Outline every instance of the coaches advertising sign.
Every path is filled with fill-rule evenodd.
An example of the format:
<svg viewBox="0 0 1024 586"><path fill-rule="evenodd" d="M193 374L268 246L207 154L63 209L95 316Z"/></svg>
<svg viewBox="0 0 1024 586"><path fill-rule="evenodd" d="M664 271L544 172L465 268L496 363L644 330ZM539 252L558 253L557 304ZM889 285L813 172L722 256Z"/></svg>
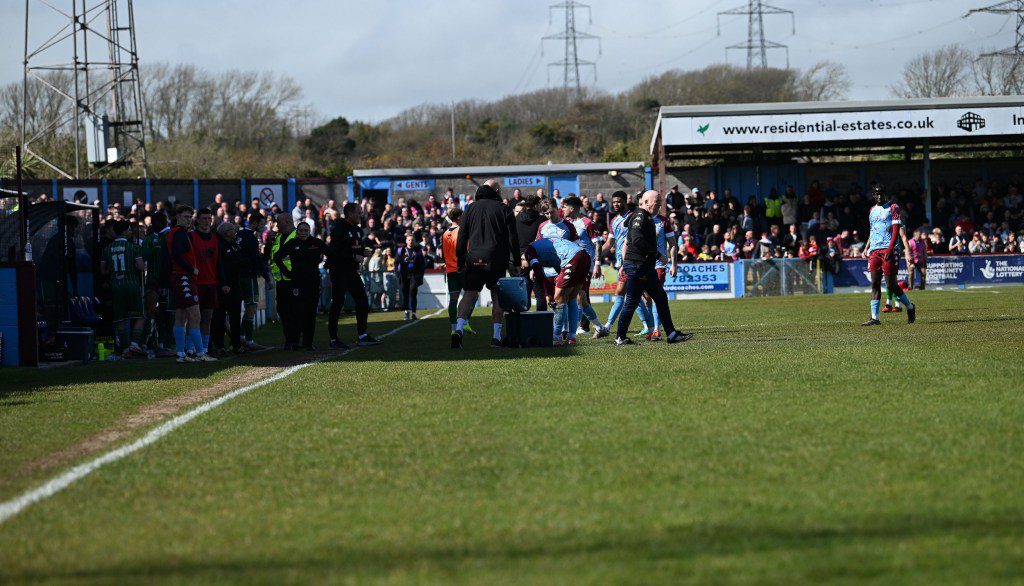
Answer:
<svg viewBox="0 0 1024 586"><path fill-rule="evenodd" d="M730 287L730 263L689 263L677 265L677 273L675 277L667 275L664 287L667 292L687 292L728 291ZM604 266L600 278L592 279L590 293L595 294L613 294L616 289L618 278L618 271L612 267Z"/></svg>
<svg viewBox="0 0 1024 586"><path fill-rule="evenodd" d="M518 176L516 177L504 177L503 187L507 188L526 188L545 187L547 182L546 177L540 176Z"/></svg>
<svg viewBox="0 0 1024 586"><path fill-rule="evenodd" d="M415 179L411 180L404 180L394 181L392 184L392 189L396 191L433 191L435 186L435 181L431 179L430 180L420 179Z"/></svg>
<svg viewBox="0 0 1024 586"><path fill-rule="evenodd" d="M713 145L903 139L946 138L1010 135L1024 134L1024 107L1016 106L974 108L940 108L905 110L859 111L722 116L668 117L662 118L662 139L665 146L709 146Z"/></svg>
<svg viewBox="0 0 1024 586"><path fill-rule="evenodd" d="M965 256L933 257L928 259L926 285L935 285L974 284L1024 282L1024 255L986 255L973 257ZM834 279L834 287L870 287L870 278L866 259L845 259L839 272ZM902 280L907 279L908 273L905 265L902 261L897 277Z"/></svg>
<svg viewBox="0 0 1024 586"><path fill-rule="evenodd" d="M677 271L675 277L667 275L664 289L669 292L723 291L729 290L730 263L686 263L677 265Z"/></svg>

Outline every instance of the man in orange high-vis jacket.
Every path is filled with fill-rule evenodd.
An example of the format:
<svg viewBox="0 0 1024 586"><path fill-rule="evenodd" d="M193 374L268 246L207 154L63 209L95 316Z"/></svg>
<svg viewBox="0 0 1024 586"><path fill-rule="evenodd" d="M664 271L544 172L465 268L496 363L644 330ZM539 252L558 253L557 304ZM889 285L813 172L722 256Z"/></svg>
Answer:
<svg viewBox="0 0 1024 586"><path fill-rule="evenodd" d="M456 246L461 218L463 213L462 209L455 207L448 211L447 216L453 225L442 234L442 253L445 265L447 287L449 296L448 301L448 314L452 331L456 329L457 319L457 309L460 297L464 284L464 274L459 272L456 254ZM464 329L470 333L474 333L468 325Z"/></svg>

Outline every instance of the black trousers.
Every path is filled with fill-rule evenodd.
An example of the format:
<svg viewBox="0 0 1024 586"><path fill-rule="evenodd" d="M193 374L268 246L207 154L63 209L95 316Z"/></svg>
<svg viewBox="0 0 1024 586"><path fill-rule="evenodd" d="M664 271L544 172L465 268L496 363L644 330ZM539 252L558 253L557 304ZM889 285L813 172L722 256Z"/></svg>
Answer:
<svg viewBox="0 0 1024 586"><path fill-rule="evenodd" d="M330 269L329 274L332 286L332 298L329 312L328 327L331 339L338 340L338 320L344 305L346 293L351 296L355 304L357 323L357 331L359 335L366 334L369 309L368 296L359 273L355 270Z"/></svg>
<svg viewBox="0 0 1024 586"><path fill-rule="evenodd" d="M627 278L625 289L625 298L623 308L619 318L617 335L620 339L628 336L628 329L634 313L642 299L643 293L649 294L657 307L659 319L665 327L665 332L670 333L675 330L668 304L667 295L661 283L654 266L644 266L632 264L624 264L623 269Z"/></svg>
<svg viewBox="0 0 1024 586"><path fill-rule="evenodd" d="M402 298L403 308L407 311L416 312L417 308L417 303L419 283L419 279L414 275L403 275L400 276Z"/></svg>
<svg viewBox="0 0 1024 586"><path fill-rule="evenodd" d="M295 340L292 344L300 343L306 347L312 346L315 330L320 289L320 284L317 280L312 282L300 281L293 281L291 286L292 318Z"/></svg>
<svg viewBox="0 0 1024 586"><path fill-rule="evenodd" d="M218 297L218 309L214 310L211 326L211 339L210 344L211 348L221 349L225 348L224 337L226 333L230 333L230 339L232 347L237 350L240 346L241 326L241 292L234 284L229 294L220 293ZM227 321L227 328L224 326Z"/></svg>
<svg viewBox="0 0 1024 586"><path fill-rule="evenodd" d="M285 346L288 347L292 345L298 344L298 339L297 318L296 313L298 290L293 282L289 280L276 281L276 293L277 311L281 324L285 340Z"/></svg>

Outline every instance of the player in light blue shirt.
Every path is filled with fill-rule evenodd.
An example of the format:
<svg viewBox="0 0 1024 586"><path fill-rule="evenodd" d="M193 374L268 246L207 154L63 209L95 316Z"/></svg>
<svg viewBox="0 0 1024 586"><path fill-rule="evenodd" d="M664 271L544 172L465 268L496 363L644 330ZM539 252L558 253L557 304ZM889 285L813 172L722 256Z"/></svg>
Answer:
<svg viewBox="0 0 1024 586"><path fill-rule="evenodd" d="M886 280L888 289L905 305L908 323L913 323L916 319L916 309L897 282L898 257L896 251L896 246L900 241L901 211L898 205L886 197L884 189L881 185L876 185L873 190L874 205L869 212L870 231L867 245L864 255L868 257L868 269L870 273L872 287L871 318L861 326L872 326L881 324L878 318L881 301L881 285L883 275Z"/></svg>
<svg viewBox="0 0 1024 586"><path fill-rule="evenodd" d="M622 256L628 232L629 224L632 213L628 207L628 195L623 191L616 191L612 196L611 205L612 213L615 214L610 223L611 238L604 245L602 252L607 252L609 247L614 246L615 261L614 268L618 270L622 267L623 260ZM617 285L611 309L606 327L610 329L618 318L624 303L625 287L625 278L620 276ZM637 310L645 326L639 335L645 335L654 329L653 318L650 309L643 303L639 303Z"/></svg>

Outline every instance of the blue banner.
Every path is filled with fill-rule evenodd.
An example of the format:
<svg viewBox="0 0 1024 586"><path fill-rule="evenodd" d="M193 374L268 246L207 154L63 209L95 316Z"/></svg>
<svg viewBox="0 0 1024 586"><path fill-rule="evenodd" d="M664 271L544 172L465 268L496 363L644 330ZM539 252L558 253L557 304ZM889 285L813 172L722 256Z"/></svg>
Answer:
<svg viewBox="0 0 1024 586"><path fill-rule="evenodd" d="M546 177L542 176L518 176L514 177L505 177L502 185L506 188L520 188L545 187L547 183Z"/></svg>
<svg viewBox="0 0 1024 586"><path fill-rule="evenodd" d="M431 179L412 179L410 180L400 180L392 182L392 189L395 191L433 191L435 186L435 180Z"/></svg>
<svg viewBox="0 0 1024 586"><path fill-rule="evenodd" d="M965 256L954 256L934 257L928 258L926 285L945 285L965 283L997 283L1024 282L1024 255L986 255L977 257ZM840 271L834 278L834 287L870 287L870 279L866 259L844 259ZM902 280L907 278L908 273L905 261L901 261L897 277Z"/></svg>
<svg viewBox="0 0 1024 586"><path fill-rule="evenodd" d="M729 263L684 263L677 265L677 272L675 277L667 275L664 289L669 292L704 291L729 291L730 279Z"/></svg>

